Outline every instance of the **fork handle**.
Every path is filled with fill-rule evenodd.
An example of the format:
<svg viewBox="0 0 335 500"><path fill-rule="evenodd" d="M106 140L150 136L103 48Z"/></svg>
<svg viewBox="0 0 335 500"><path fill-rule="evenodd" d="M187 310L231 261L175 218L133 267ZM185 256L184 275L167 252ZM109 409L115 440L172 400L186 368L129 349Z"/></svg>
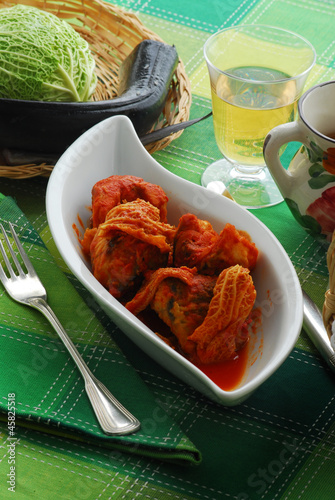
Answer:
<svg viewBox="0 0 335 500"><path fill-rule="evenodd" d="M79 370L85 382L85 389L99 423L104 432L109 435L122 435L129 434L136 431L140 428L140 423L110 392L91 372L53 311L45 300L41 298L33 298L26 301L33 307L39 310L49 321L61 339Z"/></svg>

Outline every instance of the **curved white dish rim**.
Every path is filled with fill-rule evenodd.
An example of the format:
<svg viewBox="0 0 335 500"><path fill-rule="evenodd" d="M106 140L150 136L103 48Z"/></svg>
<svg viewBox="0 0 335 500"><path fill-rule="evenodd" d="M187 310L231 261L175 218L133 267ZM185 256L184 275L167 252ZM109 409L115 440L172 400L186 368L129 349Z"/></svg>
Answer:
<svg viewBox="0 0 335 500"><path fill-rule="evenodd" d="M189 384L214 401L230 406L242 402L270 376L277 370L293 349L301 330L303 314L302 294L298 278L290 259L281 245L269 229L252 214L229 199L211 192L202 187L178 177L161 166L145 149L140 142L130 120L124 116L116 116L103 121L86 132L69 147L58 161L49 179L46 198L46 204L48 223L57 248L68 267L81 283L87 288L104 310L121 329L143 350L185 382ZM240 385L231 391L223 391L199 369L168 346L137 318L124 308L93 276L81 252L77 237L71 225L78 222L78 216L86 223L90 215L91 190L95 182L114 174L138 176L149 182L161 185L169 197L168 208L169 223L176 224L182 213L191 212L203 219L209 220L217 231L221 230L227 221L239 228L248 232L260 251L259 260L253 275L257 293L256 304L262 308L262 339L256 339L254 349L249 356L253 358Z"/></svg>

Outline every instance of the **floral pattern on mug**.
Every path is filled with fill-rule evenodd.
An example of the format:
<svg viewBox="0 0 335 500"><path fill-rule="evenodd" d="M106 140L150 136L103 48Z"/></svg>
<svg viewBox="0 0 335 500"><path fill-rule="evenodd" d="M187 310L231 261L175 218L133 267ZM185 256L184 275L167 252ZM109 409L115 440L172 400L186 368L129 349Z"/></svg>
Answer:
<svg viewBox="0 0 335 500"><path fill-rule="evenodd" d="M324 153L323 155L322 164L325 169L330 173L334 175L335 175L335 148L328 148Z"/></svg>
<svg viewBox="0 0 335 500"><path fill-rule="evenodd" d="M320 148L314 141L310 141L310 147L306 148L308 156L310 162L313 163L317 162L321 162L323 158L323 149ZM306 147L302 145L302 150Z"/></svg>
<svg viewBox="0 0 335 500"><path fill-rule="evenodd" d="M285 197L285 201L298 223L310 234L315 238L324 243L327 237L321 233L322 229L318 222L313 216L300 214L301 213L297 204L294 200Z"/></svg>
<svg viewBox="0 0 335 500"><path fill-rule="evenodd" d="M311 189L323 189L327 184L335 182L335 148L329 148L324 152L315 142L311 141L309 149L302 145L300 152L306 152L310 163L309 172L310 178L308 182Z"/></svg>
<svg viewBox="0 0 335 500"><path fill-rule="evenodd" d="M335 182L335 175L329 174L325 169L322 163L314 163L310 166L309 171L310 178L308 183L311 189L320 189L324 188L327 184Z"/></svg>
<svg viewBox="0 0 335 500"><path fill-rule="evenodd" d="M314 218L318 223L321 227L321 233L325 235L328 241L331 241L332 235L335 228L335 185L323 192L321 196L312 203L309 206L306 211L306 214Z"/></svg>

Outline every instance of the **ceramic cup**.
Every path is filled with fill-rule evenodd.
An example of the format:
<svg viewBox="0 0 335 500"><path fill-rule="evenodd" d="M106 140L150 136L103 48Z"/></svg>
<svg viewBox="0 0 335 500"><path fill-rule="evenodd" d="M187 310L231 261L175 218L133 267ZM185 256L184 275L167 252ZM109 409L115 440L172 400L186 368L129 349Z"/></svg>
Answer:
<svg viewBox="0 0 335 500"><path fill-rule="evenodd" d="M263 150L265 161L286 202L297 221L311 234L319 240L326 243L331 241L332 235L335 228L335 88L335 81L330 81L314 86L302 95L298 104L298 117L296 121L281 125L271 130L265 138ZM291 161L286 171L279 158L279 151L282 146L294 140L303 144Z"/></svg>

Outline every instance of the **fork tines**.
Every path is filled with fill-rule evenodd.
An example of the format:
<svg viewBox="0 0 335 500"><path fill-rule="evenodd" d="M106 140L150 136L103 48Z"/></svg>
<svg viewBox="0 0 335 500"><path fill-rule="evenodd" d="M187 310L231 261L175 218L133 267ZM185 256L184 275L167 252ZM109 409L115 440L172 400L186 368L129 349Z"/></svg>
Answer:
<svg viewBox="0 0 335 500"><path fill-rule="evenodd" d="M15 242L18 252L21 257L24 264L27 270L30 275L36 275L35 271L14 229L13 225L9 222L10 231ZM14 263L16 267L17 271L20 276L24 276L24 272L11 243L5 230L2 224L0 224L0 228L3 236L3 239ZM0 238L0 251L9 274L12 278L16 276L11 263L9 259L2 240ZM5 273L0 263L0 271L2 271L2 278L4 278L3 274Z"/></svg>

